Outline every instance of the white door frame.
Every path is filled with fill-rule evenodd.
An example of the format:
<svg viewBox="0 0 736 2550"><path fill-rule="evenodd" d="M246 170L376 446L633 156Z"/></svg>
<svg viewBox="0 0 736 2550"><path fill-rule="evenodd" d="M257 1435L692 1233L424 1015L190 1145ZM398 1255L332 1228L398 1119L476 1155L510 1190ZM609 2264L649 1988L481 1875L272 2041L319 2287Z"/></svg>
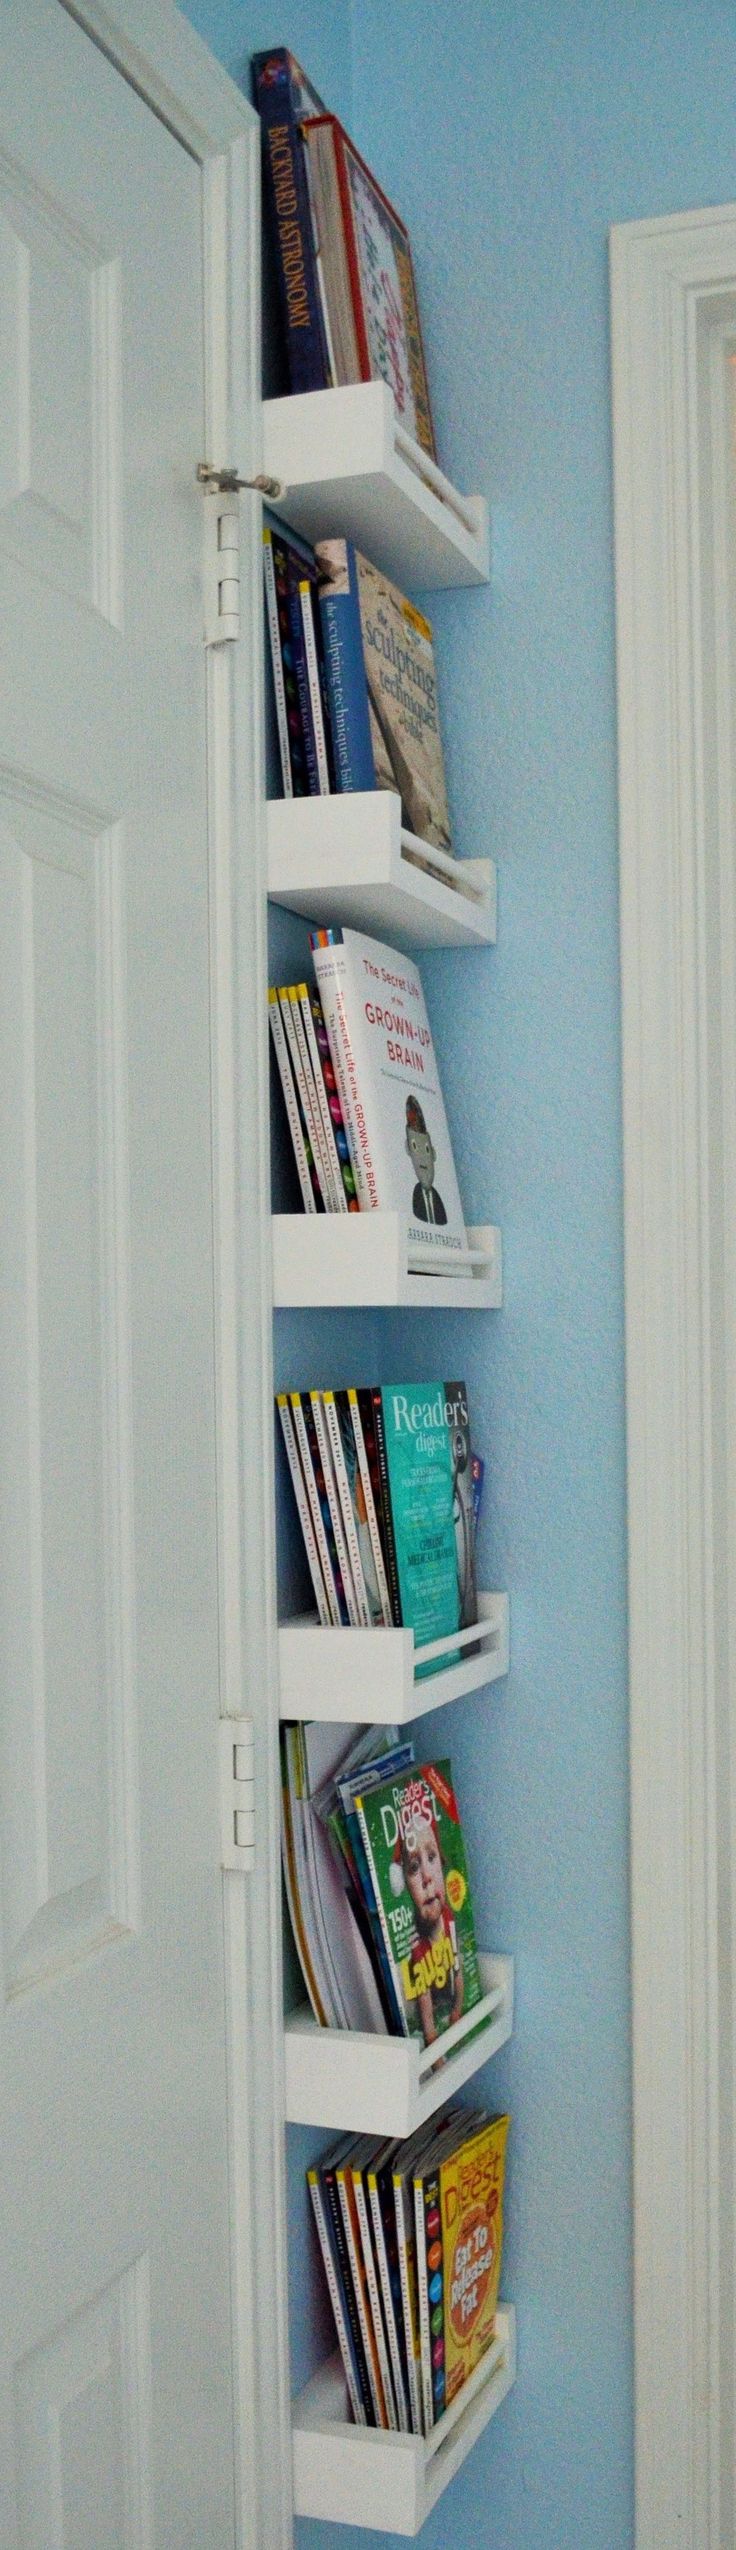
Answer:
<svg viewBox="0 0 736 2550"><path fill-rule="evenodd" d="M260 506L249 496L241 498L241 638L208 651L208 721L220 1648L220 1713L254 1717L258 1799L255 1873L223 1875L228 2034L227 2083L231 2182L233 2339L236 2409L234 2456L238 2550L287 2550L292 2540L291 2440L286 2305L278 1739L274 1543L266 915ZM60 0L194 157L203 170L206 459L250 475L261 467L260 235L260 132L257 115L169 0Z"/></svg>
<svg viewBox="0 0 736 2550"><path fill-rule="evenodd" d="M729 1876L723 1847L730 1807L728 1642L736 1614L722 1435L729 1381L728 1210L714 1109L729 1017L736 997L733 940L713 937L713 894L724 917L732 904L734 847L730 779L714 809L712 758L725 775L727 734L716 731L712 650L719 562L708 555L712 473L703 416L703 336L729 307L736 322L736 207L614 229L612 236L613 387L619 744L630 1630L637 2550L725 2550L733 2537L733 2093Z"/></svg>

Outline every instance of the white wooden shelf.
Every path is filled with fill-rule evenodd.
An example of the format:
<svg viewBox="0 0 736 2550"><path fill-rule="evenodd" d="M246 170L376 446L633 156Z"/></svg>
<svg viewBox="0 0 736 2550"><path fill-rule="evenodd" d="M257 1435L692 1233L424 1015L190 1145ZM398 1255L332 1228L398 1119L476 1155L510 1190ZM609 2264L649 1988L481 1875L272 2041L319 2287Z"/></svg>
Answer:
<svg viewBox="0 0 736 2550"><path fill-rule="evenodd" d="M369 792L271 801L267 807L269 898L318 926L357 927L406 948L483 946L496 941L496 871L488 859L453 859L402 828L400 799L389 789Z"/></svg>
<svg viewBox="0 0 736 2550"><path fill-rule="evenodd" d="M423 2048L418 2040L375 2033L322 2028L306 2004L287 2016L284 2032L287 2121L297 2124L404 2139L453 2098L459 2090L507 2041L512 2033L514 1978L512 1959L478 1952L484 1999L441 2036L440 2047Z"/></svg>
<svg viewBox="0 0 736 2550"><path fill-rule="evenodd" d="M507 1594L480 1592L478 1597L479 1621L474 1626L418 1649L412 1628L321 1627L315 1614L280 1624L278 1634L281 1719L338 1723L354 1715L356 1723L404 1724L505 1676L509 1665L509 1607ZM420 1675L419 1668L444 1652L456 1659L429 1675Z"/></svg>
<svg viewBox="0 0 736 2550"><path fill-rule="evenodd" d="M409 1251L407 1218L397 1213L369 1212L277 1215L272 1218L274 1308L324 1308L419 1307L425 1310L467 1309L486 1310L500 1307L502 1296L501 1234L493 1225L467 1229L468 1250L450 1259L459 1272L447 1273L448 1255L437 1248L438 1272L431 1270L430 1247Z"/></svg>
<svg viewBox="0 0 736 2550"><path fill-rule="evenodd" d="M311 541L324 537L350 536L362 552L402 588L424 591L485 583L489 576L488 510L483 498L461 496L398 422L390 389L383 381L285 397L265 402L263 413L263 469L284 485L276 510Z"/></svg>
<svg viewBox="0 0 736 2550"><path fill-rule="evenodd" d="M386 2533L414 2537L515 2381L516 2364L515 2312L503 2303L497 2308L494 2341L475 2371L427 2439L361 2427L351 2421L339 2355L323 2366L296 2402L292 2414L295 2514Z"/></svg>

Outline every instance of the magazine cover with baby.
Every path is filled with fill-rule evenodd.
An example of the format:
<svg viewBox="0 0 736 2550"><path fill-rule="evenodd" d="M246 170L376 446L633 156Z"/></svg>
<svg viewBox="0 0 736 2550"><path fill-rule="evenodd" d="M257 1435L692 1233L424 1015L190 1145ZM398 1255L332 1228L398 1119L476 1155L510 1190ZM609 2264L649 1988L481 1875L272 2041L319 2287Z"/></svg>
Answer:
<svg viewBox="0 0 736 2550"><path fill-rule="evenodd" d="M412 1766L356 1802L379 1913L390 1957L403 2031L430 2044L476 2005L482 1995L465 1850L449 1761Z"/></svg>

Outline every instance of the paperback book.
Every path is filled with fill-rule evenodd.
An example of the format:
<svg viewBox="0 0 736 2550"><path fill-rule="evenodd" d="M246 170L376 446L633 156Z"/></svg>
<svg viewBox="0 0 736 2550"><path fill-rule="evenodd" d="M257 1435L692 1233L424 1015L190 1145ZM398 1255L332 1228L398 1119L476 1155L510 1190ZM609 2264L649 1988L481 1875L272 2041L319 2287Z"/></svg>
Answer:
<svg viewBox="0 0 736 2550"><path fill-rule="evenodd" d="M432 1035L417 967L410 958L356 931L319 930L310 936L314 965L360 1209L395 1211L406 1217L410 1250L428 1252L436 1272L466 1250L467 1238Z"/></svg>
<svg viewBox="0 0 736 2550"><path fill-rule="evenodd" d="M351 792L384 787L399 793L404 823L413 834L451 855L452 848L439 718L432 628L426 617L346 539L321 540L314 550L320 577L319 599L324 635L325 672L333 743L336 789Z"/></svg>

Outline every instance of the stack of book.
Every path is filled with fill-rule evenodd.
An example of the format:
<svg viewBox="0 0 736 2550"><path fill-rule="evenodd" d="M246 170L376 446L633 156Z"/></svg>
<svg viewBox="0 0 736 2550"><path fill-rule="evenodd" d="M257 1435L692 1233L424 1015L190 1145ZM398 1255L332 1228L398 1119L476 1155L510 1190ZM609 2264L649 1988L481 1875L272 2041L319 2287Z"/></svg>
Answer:
<svg viewBox="0 0 736 2550"><path fill-rule="evenodd" d="M343 2138L306 2172L353 2418L357 2424L428 2436L478 2368L493 2341L502 2255L504 2170L509 2117L455 2105L408 2141L376 2143L374 2138Z"/></svg>
<svg viewBox="0 0 736 2550"><path fill-rule="evenodd" d="M419 2038L423 2045L432 2046L483 1998L465 1847L449 1759L415 1764L413 1743L394 1728L327 1726L318 1721L282 1728L282 1862L293 1935L311 2008L320 2025Z"/></svg>
<svg viewBox="0 0 736 2550"><path fill-rule="evenodd" d="M476 1539L485 1465L472 1448L467 1390L463 1381L417 1383L277 1393L277 1407L319 1622L324 1627L411 1627L418 1649L477 1622ZM449 1653L418 1668L419 1673L436 1671Z"/></svg>
<svg viewBox="0 0 736 2550"><path fill-rule="evenodd" d="M252 58L254 97L262 120L266 218L275 258L290 389L297 393L382 379L390 386L401 425L434 460L436 453L409 237L405 227L336 117L329 113L293 55L283 46Z"/></svg>
<svg viewBox="0 0 736 2550"><path fill-rule="evenodd" d="M389 789L400 797L403 825L414 838L453 856L440 727L432 625L396 586L344 538L324 539L313 548L267 510L263 522L265 604L283 789L287 798Z"/></svg>
<svg viewBox="0 0 736 2550"><path fill-rule="evenodd" d="M397 1211L406 1219L408 1248L425 1252L434 1272L448 1271L467 1248L467 1237L432 1036L417 967L414 961L358 932L327 929L314 932L310 939L316 982L269 988L269 1017L274 1050L304 1207L309 1212L363 1210Z"/></svg>

